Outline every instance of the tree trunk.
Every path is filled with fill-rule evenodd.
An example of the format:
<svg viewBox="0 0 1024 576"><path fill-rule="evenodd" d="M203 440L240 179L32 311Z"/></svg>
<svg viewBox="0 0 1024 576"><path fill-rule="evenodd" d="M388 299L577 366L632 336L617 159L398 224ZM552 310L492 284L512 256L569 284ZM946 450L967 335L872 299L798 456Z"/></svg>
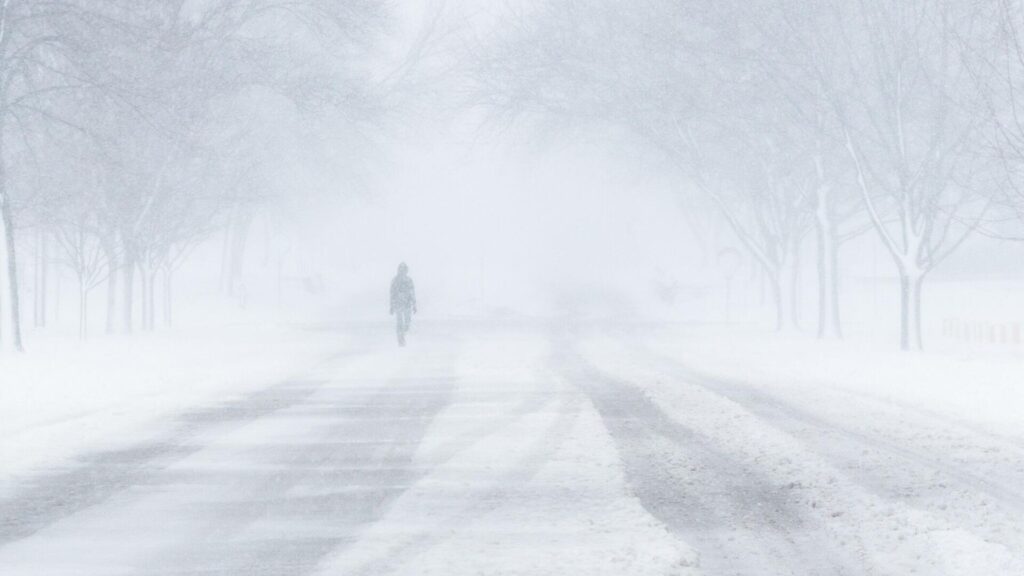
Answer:
<svg viewBox="0 0 1024 576"><path fill-rule="evenodd" d="M229 263L230 259L230 251L232 232L232 227L233 219L229 219L224 229L224 235L221 253L220 290L229 296L231 295L228 277L229 279L230 269Z"/></svg>
<svg viewBox="0 0 1024 576"><path fill-rule="evenodd" d="M830 270L831 270L830 289L831 293L829 314L831 319L830 323L835 337L841 339L843 338L842 322L841 321L839 297L840 293L840 283L841 279L839 271L839 244L833 238L833 242L831 243L828 257L831 263Z"/></svg>
<svg viewBox="0 0 1024 576"><path fill-rule="evenodd" d="M88 292L83 278L79 275L79 338L84 340L87 336L88 328Z"/></svg>
<svg viewBox="0 0 1024 576"><path fill-rule="evenodd" d="M55 285L54 292L54 296L53 317L55 322L59 323L60 319L61 305L61 268L55 269L54 284Z"/></svg>
<svg viewBox="0 0 1024 576"><path fill-rule="evenodd" d="M284 256L282 255L278 257L277 268L277 284L276 288L277 306L278 309L282 308L283 304L283 278Z"/></svg>
<svg viewBox="0 0 1024 576"><path fill-rule="evenodd" d="M791 306L792 300L790 297L792 293L791 288L787 285L792 278L792 274L788 271L784 269L778 270L766 270L765 276L769 278L771 291L776 313L776 330L781 332L794 326L793 321L793 312Z"/></svg>
<svg viewBox="0 0 1024 576"><path fill-rule="evenodd" d="M785 328L786 322L786 316L784 303L785 299L783 295L783 290L780 282L778 276L774 276L771 278L772 282L772 289L776 315L776 324L775 328L777 331L781 331Z"/></svg>
<svg viewBox="0 0 1024 576"><path fill-rule="evenodd" d="M34 318L34 326L38 328L46 326L47 322L48 287L48 268L49 260L47 236L46 232L41 229L37 232L35 267Z"/></svg>
<svg viewBox="0 0 1024 576"><path fill-rule="evenodd" d="M827 338L831 330L831 320L829 312L831 295L830 282L832 271L828 258L829 243L827 236L827 232L820 221L816 221L815 229L817 242L816 247L817 265L818 323L817 338L822 339Z"/></svg>
<svg viewBox="0 0 1024 576"><path fill-rule="evenodd" d="M4 339L4 317L3 313L4 307L4 300L3 291L4 290L0 289L0 351L2 351L2 346ZM0 287L3 283L3 276L2 269L0 269ZM2 257L0 257L0 263L2 263Z"/></svg>
<svg viewBox="0 0 1024 576"><path fill-rule="evenodd" d="M147 311L148 329L151 331L155 330L156 326L156 297L156 281L157 273L156 268L148 272L147 285L148 290L147 301L148 306Z"/></svg>
<svg viewBox="0 0 1024 576"><path fill-rule="evenodd" d="M37 230L36 238L33 251L33 326L38 329L41 325L40 311L41 307L40 302L42 298L42 292L40 288L42 283L41 278L41 264L43 260L42 253L42 235L41 231Z"/></svg>
<svg viewBox="0 0 1024 576"><path fill-rule="evenodd" d="M141 329L144 333L149 330L149 320L148 316L149 310L148 303L149 290L148 281L148 274L144 269L140 269L139 273L140 283L140 315Z"/></svg>
<svg viewBox="0 0 1024 576"><path fill-rule="evenodd" d="M923 346L921 312L922 314L921 297L921 291L925 273L918 271L910 271L900 268L900 344L902 350L921 350Z"/></svg>
<svg viewBox="0 0 1024 576"><path fill-rule="evenodd" d="M109 335L115 333L116 319L116 301L118 264L116 251L113 239L106 239L103 244L104 253L107 261L106 298L106 313L105 332Z"/></svg>
<svg viewBox="0 0 1024 576"><path fill-rule="evenodd" d="M231 240L228 267L228 295L232 297L235 293L236 282L241 276L243 272L244 263L252 217L249 213L239 214L231 230Z"/></svg>
<svg viewBox="0 0 1024 576"><path fill-rule="evenodd" d="M757 283L758 305L762 307L766 305L767 298L767 294L770 290L768 279L768 274L762 269L758 269Z"/></svg>
<svg viewBox="0 0 1024 576"><path fill-rule="evenodd" d="M800 292L801 270L800 245L799 240L794 240L793 253L790 274L789 299L790 299L789 308L793 327L800 328L801 323L800 308Z"/></svg>
<svg viewBox="0 0 1024 576"><path fill-rule="evenodd" d="M832 241L829 237L829 232L819 226L817 230L818 302L818 328L817 335L819 339L823 339L837 336L838 328L834 323L833 313L834 307L833 298L835 294L834 287L835 268L833 268L834 260L831 253L834 249Z"/></svg>
<svg viewBox="0 0 1024 576"><path fill-rule="evenodd" d="M133 314L134 278L136 263L133 255L126 249L122 263L122 329L124 333L129 334L133 332Z"/></svg>
<svg viewBox="0 0 1024 576"><path fill-rule="evenodd" d="M818 219L816 223L817 256L818 322L818 338L841 338L841 326L839 320L838 289L838 245L830 222Z"/></svg>
<svg viewBox="0 0 1024 576"><path fill-rule="evenodd" d="M164 268L163 283L163 316L165 326L169 328L172 326L172 300L173 294L172 290L173 286L173 272L169 266Z"/></svg>
<svg viewBox="0 0 1024 576"><path fill-rule="evenodd" d="M12 210L9 195L6 186L4 168L0 165L0 218L4 232L4 240L7 263L8 287L9 297L8 306L10 317L10 330L12 345L19 352L24 350L21 331L19 296L19 289L17 267L16 248ZM1 157L0 162L4 162Z"/></svg>
<svg viewBox="0 0 1024 576"><path fill-rule="evenodd" d="M42 327L47 326L48 316L48 311L49 273L50 263L48 235L44 232L42 235L42 251L41 284L40 317L40 322Z"/></svg>
<svg viewBox="0 0 1024 576"><path fill-rule="evenodd" d="M917 278L913 285L911 302L914 309L914 317L915 323L913 327L914 343L918 350L923 350L923 332L922 295L922 291L924 276L922 275Z"/></svg>
<svg viewBox="0 0 1024 576"><path fill-rule="evenodd" d="M841 337L841 327L839 323L838 290L838 245L832 207L831 189L826 181L825 170L821 154L815 154L814 163L818 181L815 191L815 225L817 241L818 293L818 339Z"/></svg>
<svg viewBox="0 0 1024 576"><path fill-rule="evenodd" d="M152 329L150 316L151 308L151 275L148 269L140 263L139 268L141 304L140 310L141 316L141 327L143 331L149 331Z"/></svg>

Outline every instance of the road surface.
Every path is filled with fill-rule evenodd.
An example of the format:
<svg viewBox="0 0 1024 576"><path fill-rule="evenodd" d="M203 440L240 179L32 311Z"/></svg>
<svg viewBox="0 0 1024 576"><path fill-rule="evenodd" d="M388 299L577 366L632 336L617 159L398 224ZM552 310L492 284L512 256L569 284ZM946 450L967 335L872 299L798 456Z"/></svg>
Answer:
<svg viewBox="0 0 1024 576"><path fill-rule="evenodd" d="M125 447L82 455L73 463L26 477L0 505L0 575L49 575L560 574L855 575L878 574L1014 574L1024 559L1024 445L907 408L825 390L798 397L749 382L724 381L702 373L679 358L657 353L627 333L596 353L584 334L524 327L500 329L425 325L414 331L410 347L399 350L382 334L363 335L315 367L297 367L291 380L186 411Z"/></svg>

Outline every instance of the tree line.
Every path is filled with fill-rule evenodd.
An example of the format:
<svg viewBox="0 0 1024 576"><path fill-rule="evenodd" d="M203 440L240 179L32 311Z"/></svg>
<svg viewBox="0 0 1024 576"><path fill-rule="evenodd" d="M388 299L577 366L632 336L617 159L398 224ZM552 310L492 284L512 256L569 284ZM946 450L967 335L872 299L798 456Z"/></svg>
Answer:
<svg viewBox="0 0 1024 576"><path fill-rule="evenodd" d="M0 293L0 337L19 350L23 348L21 286L34 282L33 318L46 321L47 262L55 260L73 273L78 285L80 334L88 330L89 295L102 286L106 291L106 331L153 329L159 309L170 322L173 274L196 246L217 229L245 231L255 209L284 191L269 188L265 172L280 150L279 133L260 129L273 117L312 118L311 123L356 130L380 120L382 99L367 67L367 53L389 25L386 5L369 0L0 0L0 216L6 283ZM32 279L21 278L27 246L34 261Z"/></svg>
<svg viewBox="0 0 1024 576"><path fill-rule="evenodd" d="M839 272L843 245L861 233L870 233L885 247L899 280L901 348L922 348L922 288L929 275L970 238L980 234L1019 240L1024 209L1024 124L1019 104L1024 96L1024 4L1011 0L540 0L511 12L466 51L473 102L500 119L543 118L624 129L663 155L680 174L680 190L691 206L712 206L771 283L779 329L794 323L792 289L802 247L811 239L816 247L818 336L841 337Z"/></svg>

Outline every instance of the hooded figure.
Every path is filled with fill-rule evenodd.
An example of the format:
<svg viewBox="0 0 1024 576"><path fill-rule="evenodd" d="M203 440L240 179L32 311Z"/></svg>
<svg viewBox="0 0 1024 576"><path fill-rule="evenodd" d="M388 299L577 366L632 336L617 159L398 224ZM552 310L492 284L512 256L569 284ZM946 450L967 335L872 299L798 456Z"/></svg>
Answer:
<svg viewBox="0 0 1024 576"><path fill-rule="evenodd" d="M390 314L396 315L396 325L398 342L400 346L405 346L405 335L410 326L412 315L417 312L414 283L408 273L408 267L404 262L399 265L397 274L391 282L390 293Z"/></svg>

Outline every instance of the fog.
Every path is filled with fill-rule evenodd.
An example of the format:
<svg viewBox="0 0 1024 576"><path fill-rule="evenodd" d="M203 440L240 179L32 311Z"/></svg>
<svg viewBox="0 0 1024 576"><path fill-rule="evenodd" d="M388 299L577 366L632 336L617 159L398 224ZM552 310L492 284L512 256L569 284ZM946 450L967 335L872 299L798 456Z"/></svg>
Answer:
<svg viewBox="0 0 1024 576"><path fill-rule="evenodd" d="M959 575L1024 573L1024 180L1024 5L1014 0L395 0L7 0L0 3L0 568L2 574L384 574Z"/></svg>

